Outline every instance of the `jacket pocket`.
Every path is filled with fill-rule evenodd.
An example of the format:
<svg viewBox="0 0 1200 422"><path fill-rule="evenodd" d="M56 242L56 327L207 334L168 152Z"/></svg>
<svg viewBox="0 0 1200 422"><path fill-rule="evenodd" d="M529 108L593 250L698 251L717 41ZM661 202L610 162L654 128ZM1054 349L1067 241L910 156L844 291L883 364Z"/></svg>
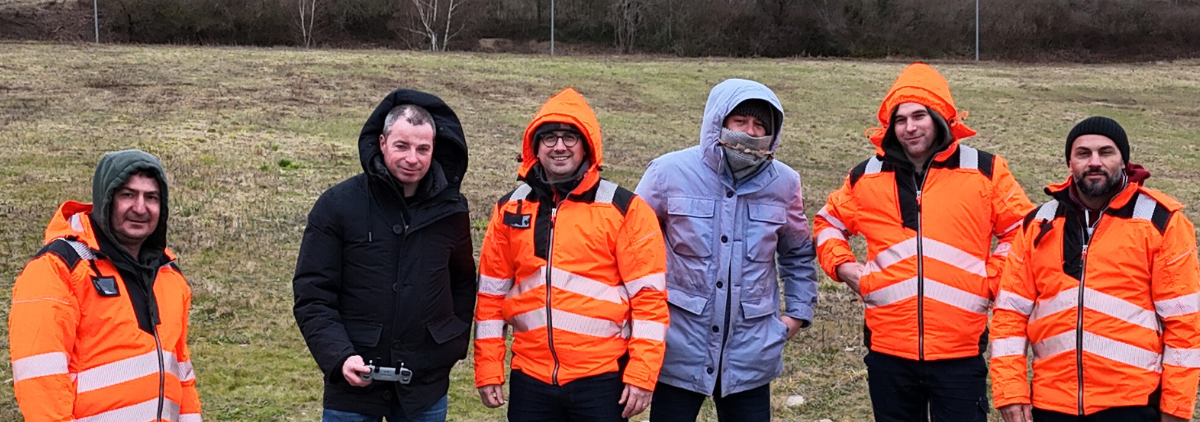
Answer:
<svg viewBox="0 0 1200 422"><path fill-rule="evenodd" d="M745 230L745 244L747 260L758 262L773 262L778 240L778 230L786 221L786 209L778 206L763 204L748 204L747 223Z"/></svg>
<svg viewBox="0 0 1200 422"><path fill-rule="evenodd" d="M452 365L457 361L465 358L468 346L470 324L463 322L454 315L450 315L440 320L428 324L428 330L436 345L428 349L428 354L423 357L420 362L416 363L414 367L427 368L438 368Z"/></svg>
<svg viewBox="0 0 1200 422"><path fill-rule="evenodd" d="M366 348L372 348L378 345L382 330L382 325L380 324L358 321L352 321L348 320L344 322L345 329L352 344Z"/></svg>
<svg viewBox="0 0 1200 422"><path fill-rule="evenodd" d="M667 203L666 238L675 252L681 255L695 257L707 257L712 255L711 245L714 233L714 217L716 204L714 200L682 197L669 197Z"/></svg>
<svg viewBox="0 0 1200 422"><path fill-rule="evenodd" d="M667 300L669 304L694 315L701 315L708 301L708 297L704 296L689 294L679 290L668 287L668 295Z"/></svg>
<svg viewBox="0 0 1200 422"><path fill-rule="evenodd" d="M780 306L771 296L757 298L746 298L741 301L745 320L751 320L769 315L774 316Z"/></svg>
<svg viewBox="0 0 1200 422"><path fill-rule="evenodd" d="M443 344L463 334L471 325L459 320L454 314L442 319L442 320L432 323L427 327L435 343L439 344Z"/></svg>

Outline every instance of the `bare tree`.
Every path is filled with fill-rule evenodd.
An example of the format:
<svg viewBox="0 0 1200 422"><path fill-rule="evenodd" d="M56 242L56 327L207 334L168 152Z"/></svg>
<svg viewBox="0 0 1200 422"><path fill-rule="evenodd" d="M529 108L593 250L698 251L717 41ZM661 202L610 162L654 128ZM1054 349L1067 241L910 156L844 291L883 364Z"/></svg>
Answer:
<svg viewBox="0 0 1200 422"><path fill-rule="evenodd" d="M452 31L454 27L453 20L456 10L468 0L409 0L415 10L415 25L405 28L410 32L414 33L429 41L430 51L445 51L450 40L462 30L462 25ZM444 22L444 30L440 24Z"/></svg>
<svg viewBox="0 0 1200 422"><path fill-rule="evenodd" d="M615 43L625 54L631 51L643 24L645 12L647 5L647 0L615 0L613 4L610 16L614 27Z"/></svg>
<svg viewBox="0 0 1200 422"><path fill-rule="evenodd" d="M298 10L299 27L303 44L307 48L311 47L313 40L313 31L318 0L297 0Z"/></svg>

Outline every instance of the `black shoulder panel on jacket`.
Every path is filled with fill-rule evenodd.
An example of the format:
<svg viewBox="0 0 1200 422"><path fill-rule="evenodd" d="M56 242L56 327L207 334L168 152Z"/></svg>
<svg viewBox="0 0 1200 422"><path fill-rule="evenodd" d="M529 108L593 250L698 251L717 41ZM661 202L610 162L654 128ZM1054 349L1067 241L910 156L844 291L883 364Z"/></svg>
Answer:
<svg viewBox="0 0 1200 422"><path fill-rule="evenodd" d="M982 150L978 150L978 170L986 177L990 180L993 176L994 170L995 155Z"/></svg>
<svg viewBox="0 0 1200 422"><path fill-rule="evenodd" d="M508 202L512 195L515 191L515 189L512 191L510 191L501 197L497 202L497 206L502 206L506 203Z"/></svg>
<svg viewBox="0 0 1200 422"><path fill-rule="evenodd" d="M35 259L47 253L53 254L63 261L69 270L73 271L81 258L78 252L68 244L66 240L60 239L56 239L43 247L34 257Z"/></svg>
<svg viewBox="0 0 1200 422"><path fill-rule="evenodd" d="M1135 197L1119 208L1106 210L1106 214L1124 219L1137 218L1149 220L1154 226L1160 234L1164 233L1171 217L1172 212L1148 195L1139 192ZM1146 200L1153 201L1154 205L1152 211L1148 210L1137 211L1138 203L1143 202L1143 198Z"/></svg>
<svg viewBox="0 0 1200 422"><path fill-rule="evenodd" d="M613 197L613 205L616 206L623 216L627 213L633 199L636 195L632 192L622 187L618 186Z"/></svg>
<svg viewBox="0 0 1200 422"><path fill-rule="evenodd" d="M173 269L181 275L183 274L181 268L177 265L175 261L171 261L166 265Z"/></svg>
<svg viewBox="0 0 1200 422"><path fill-rule="evenodd" d="M1170 219L1173 213L1161 204L1157 204L1152 215L1151 221L1159 232L1160 234L1164 234Z"/></svg>
<svg viewBox="0 0 1200 422"><path fill-rule="evenodd" d="M865 173L867 164L870 160L865 160L859 164L852 169L850 173L850 184L852 188L857 182Z"/></svg>
<svg viewBox="0 0 1200 422"><path fill-rule="evenodd" d="M1023 220L1023 228L1028 230L1029 225L1036 216L1038 211L1040 207L1036 207L1029 211L1026 215Z"/></svg>

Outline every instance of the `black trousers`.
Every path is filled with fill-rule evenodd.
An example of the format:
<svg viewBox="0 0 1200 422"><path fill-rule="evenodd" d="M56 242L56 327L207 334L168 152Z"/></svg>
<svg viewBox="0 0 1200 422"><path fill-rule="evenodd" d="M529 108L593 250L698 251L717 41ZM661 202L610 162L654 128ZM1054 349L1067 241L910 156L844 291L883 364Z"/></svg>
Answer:
<svg viewBox="0 0 1200 422"><path fill-rule="evenodd" d="M565 384L556 386L544 383L525 374L518 370L512 370L510 377L510 400L508 410L509 422L624 422L628 420L620 416L625 407L618 403L625 388L620 371L577 379Z"/></svg>
<svg viewBox="0 0 1200 422"><path fill-rule="evenodd" d="M987 368L982 355L965 358L929 361L916 361L870 351L864 359L868 370L868 383L876 422L952 422L985 422L990 407L986 392Z"/></svg>
<svg viewBox="0 0 1200 422"><path fill-rule="evenodd" d="M1160 412L1155 405L1118 407L1106 409L1091 415L1083 416L1067 414L1035 408L1031 411L1035 421L1040 422L1158 422L1162 419Z"/></svg>
<svg viewBox="0 0 1200 422"><path fill-rule="evenodd" d="M720 393L720 379L713 397L719 421L724 422L734 421L739 422L769 422L771 418L770 384L722 397ZM698 393L672 386L660 382L656 384L650 411L650 420L654 422L695 422L704 400L708 397L706 394Z"/></svg>

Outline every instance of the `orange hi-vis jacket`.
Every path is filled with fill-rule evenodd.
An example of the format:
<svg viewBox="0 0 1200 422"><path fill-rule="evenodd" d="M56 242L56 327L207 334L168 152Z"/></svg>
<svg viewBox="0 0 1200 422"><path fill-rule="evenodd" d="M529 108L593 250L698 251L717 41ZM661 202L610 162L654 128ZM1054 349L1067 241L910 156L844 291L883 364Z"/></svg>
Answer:
<svg viewBox="0 0 1200 422"><path fill-rule="evenodd" d="M141 330L129 294L116 267L99 252L99 243L89 220L92 205L66 201L57 211L45 231L45 246L15 280L9 324L9 337L16 399L26 422L72 421L87 422L113 421L142 422L151 421L200 422L200 403L186 339L191 290L174 263L175 256L168 250L165 255L171 262L159 268L153 288L160 323L150 332Z"/></svg>
<svg viewBox="0 0 1200 422"><path fill-rule="evenodd" d="M602 161L602 145L598 119L578 92L569 88L546 101L524 133L523 160L517 175L527 182L497 201L484 239L480 261L480 284L476 309L475 370L476 386L498 385L504 382L505 329L512 326L512 368L550 385L562 385L577 379L621 370L618 362L626 353L629 358L622 377L626 384L653 391L662 364L669 316L665 290L666 249L656 215L642 199L598 175ZM557 198L531 172L537 163L533 135L536 127L549 122L568 123L580 129L590 152L590 165L578 186L565 198Z"/></svg>
<svg viewBox="0 0 1200 422"><path fill-rule="evenodd" d="M988 312L1010 242L1026 213L1034 208L1001 157L960 144L958 139L973 135L954 106L946 80L930 67L919 63L905 69L882 103L877 117L884 126L869 135L876 148L875 156L853 168L841 187L829 195L826 205L814 217L815 242L821 268L837 281L836 266L856 261L847 238L862 234L867 242L866 273L860 280L860 292L866 305L864 342L873 351L912 360L939 360L980 355L985 348ZM884 143L892 110L904 102L920 102L940 114L948 124L949 143L933 157L923 176L914 170L900 146ZM992 237L1000 238L993 252Z"/></svg>
<svg viewBox="0 0 1200 422"><path fill-rule="evenodd" d="M990 362L994 403L997 408L1014 404L1032 404L1036 408L1077 415L1089 415L1111 407L1157 405L1162 412L1186 419L1192 418L1200 375L1200 278L1194 226L1181 211L1184 205L1163 193L1131 183L1116 195L1095 223L1090 235L1083 211L1071 196L1071 180L1045 189L1054 199L1027 216L1007 262L991 325L992 348ZM1033 397L1027 377L1027 346L1033 347ZM1161 398L1157 404L1149 402L1160 387Z"/></svg>

